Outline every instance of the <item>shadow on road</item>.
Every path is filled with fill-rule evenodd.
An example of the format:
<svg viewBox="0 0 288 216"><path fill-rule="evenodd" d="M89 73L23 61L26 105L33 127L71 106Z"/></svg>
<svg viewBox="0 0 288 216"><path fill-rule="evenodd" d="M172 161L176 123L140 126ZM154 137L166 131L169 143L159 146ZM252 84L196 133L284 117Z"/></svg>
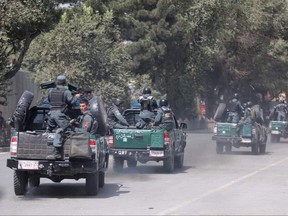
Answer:
<svg viewBox="0 0 288 216"><path fill-rule="evenodd" d="M138 166L134 168L123 168L123 170L122 171L114 172L113 171L109 173L109 176L126 175L145 174L168 174L166 175L173 174L178 174L187 173L187 170L193 168L192 166L182 166L184 167L179 169L175 168L173 172L173 173L166 173L162 166L144 165L146 166ZM143 179L143 176L142 177Z"/></svg>
<svg viewBox="0 0 288 216"><path fill-rule="evenodd" d="M61 199L68 198L86 198L90 199L99 198L107 198L115 196L119 196L119 195L124 193L128 193L131 191L122 191L124 190L119 191L119 189L123 186L120 184L105 184L104 187L99 189L98 195L94 196L87 196L86 193L85 187L85 183L44 183L39 185L39 187L30 188L29 187L27 192L23 198L23 199L27 200L43 198L57 198Z"/></svg>

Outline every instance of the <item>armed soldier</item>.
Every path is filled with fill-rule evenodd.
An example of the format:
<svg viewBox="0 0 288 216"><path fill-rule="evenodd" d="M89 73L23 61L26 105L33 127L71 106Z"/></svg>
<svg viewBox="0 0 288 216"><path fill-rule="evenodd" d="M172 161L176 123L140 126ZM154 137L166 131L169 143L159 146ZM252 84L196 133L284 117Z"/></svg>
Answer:
<svg viewBox="0 0 288 216"><path fill-rule="evenodd" d="M157 102L156 101L152 95L151 94L151 89L148 87L144 87L143 91L143 95L139 97L138 101L141 105L141 110L144 110L153 111L153 110L158 108Z"/></svg>
<svg viewBox="0 0 288 216"><path fill-rule="evenodd" d="M129 123L127 121L122 115L119 110L119 109L122 110L123 105L124 101L121 98L117 98L112 100L112 105L108 108L107 112L108 120L108 126L110 130L114 128L123 129L127 128L129 127Z"/></svg>
<svg viewBox="0 0 288 216"><path fill-rule="evenodd" d="M287 121L288 105L286 101L286 93L282 91L283 92L280 92L278 100L278 104L276 105L271 113L271 119L273 120L282 121Z"/></svg>
<svg viewBox="0 0 288 216"><path fill-rule="evenodd" d="M48 94L48 100L51 106L50 112L48 114L48 123L47 121L48 126L47 128L50 133L54 129L58 128L56 132L54 142L53 140L54 151L54 155L48 155L46 159L50 160L62 159L62 154L63 138L61 134L64 130L68 128L69 124L69 117L65 113L66 109L69 109L77 100L82 94L76 94L73 98L71 91L65 87L66 83L66 77L62 75L57 77L56 84L56 88L51 89Z"/></svg>
<svg viewBox="0 0 288 216"><path fill-rule="evenodd" d="M167 130L173 129L170 126L174 124L171 124L173 120L173 116L172 111L169 107L168 101L165 99L161 99L159 103L160 107L157 111L156 118L155 116L154 126L158 126Z"/></svg>
<svg viewBox="0 0 288 216"><path fill-rule="evenodd" d="M89 110L89 102L86 98L82 98L80 101L80 108L82 115L81 115L76 119L71 120L70 123L75 126L74 131L77 132L87 132L92 134L96 134L98 126L98 123L96 119L94 118Z"/></svg>
<svg viewBox="0 0 288 216"><path fill-rule="evenodd" d="M239 96L238 93L234 93L234 94L230 101L228 102L227 107L227 112L228 116L227 118L227 122L232 123L238 123L240 119L241 115L242 117L244 113L244 109L239 100Z"/></svg>

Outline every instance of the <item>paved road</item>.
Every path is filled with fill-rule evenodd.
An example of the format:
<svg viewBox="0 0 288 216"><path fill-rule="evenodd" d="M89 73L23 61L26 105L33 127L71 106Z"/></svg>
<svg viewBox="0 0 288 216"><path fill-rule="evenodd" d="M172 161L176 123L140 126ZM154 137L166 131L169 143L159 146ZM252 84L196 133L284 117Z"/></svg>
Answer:
<svg viewBox="0 0 288 216"><path fill-rule="evenodd" d="M41 180L40 187L29 190L26 196L15 197L13 189L12 170L6 167L6 159L10 154L6 153L0 153L0 215L169 215L173 214L181 215L288 215L288 140L284 140L278 144L267 144L267 154L255 156L250 153L250 148L233 149L233 153L228 155L216 155L215 150L215 144L211 139L212 134L198 133L189 133L188 142L185 153L184 168L172 174L165 174L162 170L162 163L151 162L140 166L135 170L125 168L124 173L116 174L110 168L107 172L106 184L96 197L86 197L84 181L65 180L58 184L46 179Z"/></svg>

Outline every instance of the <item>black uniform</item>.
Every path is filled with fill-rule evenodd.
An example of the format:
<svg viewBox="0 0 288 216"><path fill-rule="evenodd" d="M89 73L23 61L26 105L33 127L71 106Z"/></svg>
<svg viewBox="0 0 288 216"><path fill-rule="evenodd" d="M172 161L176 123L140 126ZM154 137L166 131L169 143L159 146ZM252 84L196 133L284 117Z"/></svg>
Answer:
<svg viewBox="0 0 288 216"><path fill-rule="evenodd" d="M117 128L121 129L126 128L128 128L129 124L124 117L123 117L118 108L115 104L112 104L110 108L107 111L108 122L108 126L110 129Z"/></svg>
<svg viewBox="0 0 288 216"><path fill-rule="evenodd" d="M156 101L153 96L148 94L143 94L145 95L140 96L138 100L138 101L141 105L141 110L146 110L153 111L153 110L158 108L157 102Z"/></svg>
<svg viewBox="0 0 288 216"><path fill-rule="evenodd" d="M238 123L240 119L240 115L241 117L244 113L244 109L240 101L236 98L234 98L230 100L227 105L227 112L228 116L227 118L227 122L234 123Z"/></svg>
<svg viewBox="0 0 288 216"><path fill-rule="evenodd" d="M279 101L279 102L274 108L273 112L274 118L273 120L281 121L285 121L287 120L288 106L287 102L285 101Z"/></svg>
<svg viewBox="0 0 288 216"><path fill-rule="evenodd" d="M65 129L68 127L69 123L69 117L65 114L64 109L67 106L72 106L77 100L77 98L72 96L72 94L69 90L64 87L66 86L60 86L60 85L55 88L49 91L48 98L48 100L51 106L51 110L48 114L48 130L50 131L58 127L59 128Z"/></svg>
<svg viewBox="0 0 288 216"><path fill-rule="evenodd" d="M96 119L93 119L92 114L87 110L81 115L77 118L76 123L77 127L75 129L76 132L88 132L94 134L96 131L98 126ZM97 127L96 125L97 123Z"/></svg>

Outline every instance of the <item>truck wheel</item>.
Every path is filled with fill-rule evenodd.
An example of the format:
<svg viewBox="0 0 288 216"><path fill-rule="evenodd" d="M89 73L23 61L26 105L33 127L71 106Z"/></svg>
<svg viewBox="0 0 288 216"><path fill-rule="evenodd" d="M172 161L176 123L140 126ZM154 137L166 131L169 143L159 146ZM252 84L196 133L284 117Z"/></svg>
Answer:
<svg viewBox="0 0 288 216"><path fill-rule="evenodd" d="M115 172L119 172L122 171L124 163L124 159L123 158L115 157L114 156L113 169Z"/></svg>
<svg viewBox="0 0 288 216"><path fill-rule="evenodd" d="M252 154L256 155L259 154L259 150L260 146L259 148L259 142L255 142L255 144L254 142L251 148Z"/></svg>
<svg viewBox="0 0 288 216"><path fill-rule="evenodd" d="M279 135L271 134L271 143L279 143L280 141L280 136Z"/></svg>
<svg viewBox="0 0 288 216"><path fill-rule="evenodd" d="M22 131L23 129L23 124L25 120L27 113L34 97L34 95L32 92L28 91L24 91L24 92L21 96L16 106L16 108L12 116L10 125L15 128L16 131Z"/></svg>
<svg viewBox="0 0 288 216"><path fill-rule="evenodd" d="M164 159L163 163L163 167L165 171L165 172L170 173L172 173L174 170L174 153L171 153L169 157L165 159Z"/></svg>
<svg viewBox="0 0 288 216"><path fill-rule="evenodd" d="M28 180L30 188L31 187L39 187L40 183L40 177L36 176L32 176L28 178L30 179Z"/></svg>
<svg viewBox="0 0 288 216"><path fill-rule="evenodd" d="M265 154L266 150L266 144L262 144L259 146L259 150L261 154Z"/></svg>
<svg viewBox="0 0 288 216"><path fill-rule="evenodd" d="M105 183L105 172L103 171L99 171L99 187L102 188L104 187Z"/></svg>
<svg viewBox="0 0 288 216"><path fill-rule="evenodd" d="M26 172L16 170L15 172L14 170L14 189L15 195L23 195L25 194L27 190L28 180L28 176Z"/></svg>
<svg viewBox="0 0 288 216"><path fill-rule="evenodd" d="M95 96L91 98L89 102L90 104L90 111L92 115L92 116L96 118L98 123L98 127L96 133L101 135L104 136L106 135L108 131L107 124L107 114L106 110L104 106L104 103L101 97L102 96Z"/></svg>
<svg viewBox="0 0 288 216"><path fill-rule="evenodd" d="M179 169L183 167L184 157L184 153L184 152L180 154L182 155L179 155L175 156L174 163L175 168L179 168Z"/></svg>
<svg viewBox="0 0 288 216"><path fill-rule="evenodd" d="M231 153L232 151L232 145L230 144L226 144L225 147L225 152L227 153Z"/></svg>
<svg viewBox="0 0 288 216"><path fill-rule="evenodd" d="M94 173L88 174L87 173L86 180L86 194L90 196L90 195L93 196L98 194L99 188L99 172Z"/></svg>
<svg viewBox="0 0 288 216"><path fill-rule="evenodd" d="M216 145L216 153L219 154L223 154L224 150L224 144L222 143L217 142Z"/></svg>
<svg viewBox="0 0 288 216"><path fill-rule="evenodd" d="M137 165L137 161L134 159L131 158L127 159L127 166L130 168L135 168Z"/></svg>

